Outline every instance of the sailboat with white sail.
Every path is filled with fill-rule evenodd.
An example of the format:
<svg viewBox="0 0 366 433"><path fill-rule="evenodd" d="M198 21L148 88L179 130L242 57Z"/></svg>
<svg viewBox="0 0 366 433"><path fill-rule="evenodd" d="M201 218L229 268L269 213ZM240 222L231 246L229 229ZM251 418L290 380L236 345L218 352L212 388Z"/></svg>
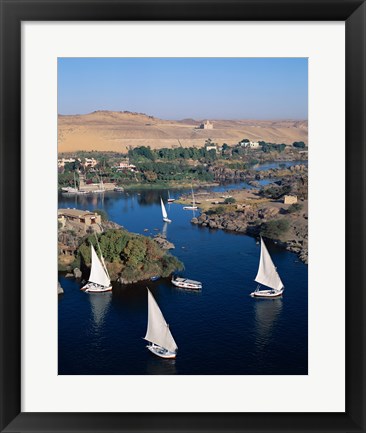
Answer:
<svg viewBox="0 0 366 433"><path fill-rule="evenodd" d="M284 291L284 286L282 282L275 266L264 242L261 236L261 249L259 265L258 272L255 280L258 284L258 285L255 291L251 293L251 297L273 298L278 297L282 295ZM271 289L261 289L261 285L263 285Z"/></svg>
<svg viewBox="0 0 366 433"><path fill-rule="evenodd" d="M168 200L167 198L168 203L172 203L176 200L173 198L171 198L170 193L168 190Z"/></svg>
<svg viewBox="0 0 366 433"><path fill-rule="evenodd" d="M160 309L150 290L147 287L148 295L148 320L147 331L144 339L151 343L145 347L155 355L162 358L171 359L176 357L178 347L175 341Z"/></svg>
<svg viewBox="0 0 366 433"><path fill-rule="evenodd" d="M103 181L100 176L98 176L99 180L99 188L92 190L90 191L93 193L103 193L105 192L105 188L103 182Z"/></svg>
<svg viewBox="0 0 366 433"><path fill-rule="evenodd" d="M193 190L193 186L191 189L192 193L192 205L188 206L184 206L183 209L186 210L197 210L198 208L195 203L195 199Z"/></svg>
<svg viewBox="0 0 366 433"><path fill-rule="evenodd" d="M171 223L172 222L168 217L168 215L163 201L161 197L160 200L161 198L161 207L163 219L163 221L167 223Z"/></svg>
<svg viewBox="0 0 366 433"><path fill-rule="evenodd" d="M74 187L62 187L62 192L63 194L72 195L77 194L75 195L81 194L85 194L88 192L81 190L77 186L75 175L75 171L73 175L74 179Z"/></svg>
<svg viewBox="0 0 366 433"><path fill-rule="evenodd" d="M80 289L84 291L90 293L98 293L107 292L112 290L111 280L102 255L100 251L101 258L99 258L92 244L91 245L91 269L89 279L86 285Z"/></svg>

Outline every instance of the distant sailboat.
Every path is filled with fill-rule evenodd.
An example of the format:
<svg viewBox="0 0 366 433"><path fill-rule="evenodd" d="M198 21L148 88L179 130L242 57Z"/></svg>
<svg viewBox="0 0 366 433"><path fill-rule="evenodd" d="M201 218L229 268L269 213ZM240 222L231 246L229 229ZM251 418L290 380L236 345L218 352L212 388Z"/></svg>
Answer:
<svg viewBox="0 0 366 433"><path fill-rule="evenodd" d="M252 298L253 297L272 298L277 297L282 295L284 290L284 286L276 269L274 265L270 255L262 238L261 239L261 250L259 266L257 275L255 281L259 283L255 291L251 293ZM260 290L262 284L270 288L271 289Z"/></svg>
<svg viewBox="0 0 366 433"><path fill-rule="evenodd" d="M148 322L146 335L144 339L151 343L145 347L154 354L162 358L172 359L176 357L177 351L178 348L170 331L169 326L166 322L162 313L159 307L149 289L147 287L148 295Z"/></svg>
<svg viewBox="0 0 366 433"><path fill-rule="evenodd" d="M93 193L103 193L105 192L105 188L103 184L103 181L100 176L98 176L99 180L99 189L97 189L90 191Z"/></svg>
<svg viewBox="0 0 366 433"><path fill-rule="evenodd" d="M89 279L86 285L80 289L91 293L98 293L110 291L112 290L112 287L109 275L106 267L104 261L102 254L101 255L101 259L99 259L92 244L91 245L91 270L90 274Z"/></svg>
<svg viewBox="0 0 366 433"><path fill-rule="evenodd" d="M74 179L74 187L62 187L62 190L63 194L67 194L71 195L78 194L85 194L88 192L79 189L76 184L75 171L73 175Z"/></svg>
<svg viewBox="0 0 366 433"><path fill-rule="evenodd" d="M183 209L186 210L195 210L199 208L195 205L195 199L193 189L193 187L191 188L192 192L192 205L190 206L184 206Z"/></svg>
<svg viewBox="0 0 366 433"><path fill-rule="evenodd" d="M161 207L163 219L164 222L170 223L172 222L168 217L168 215L163 201L161 197Z"/></svg>
<svg viewBox="0 0 366 433"><path fill-rule="evenodd" d="M175 199L170 197L170 193L168 190L168 201L167 199L168 203L171 203L175 201Z"/></svg>

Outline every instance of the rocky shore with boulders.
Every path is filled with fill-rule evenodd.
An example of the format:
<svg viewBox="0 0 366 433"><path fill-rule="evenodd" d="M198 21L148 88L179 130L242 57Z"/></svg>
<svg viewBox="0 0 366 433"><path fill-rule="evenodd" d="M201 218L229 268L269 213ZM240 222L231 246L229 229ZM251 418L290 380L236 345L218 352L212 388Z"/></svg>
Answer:
<svg viewBox="0 0 366 433"><path fill-rule="evenodd" d="M129 232L121 226L111 221L104 220L100 225L94 224L86 228L79 223L75 223L71 220L63 224L58 233L59 247L58 263L60 272L65 272L65 278L73 278L80 281L87 280L90 272L91 260L91 243L98 252L101 250L111 281L116 281L125 284L129 284L147 280L157 275L166 277L183 268L183 264L175 257L168 252L176 247L169 241L163 233L158 233L153 238ZM62 291L59 285L58 292Z"/></svg>
<svg viewBox="0 0 366 433"><path fill-rule="evenodd" d="M212 229L220 229L249 235L257 237L262 233L265 238L265 228L275 226L288 228L279 234L273 233L269 238L287 250L296 253L304 263L308 263L308 244L307 221L307 211L302 209L301 211L290 214L286 213L280 206L270 206L274 203L267 203L263 206L254 205L245 205L231 211L218 213L212 212L203 213L198 217L192 218L191 223Z"/></svg>

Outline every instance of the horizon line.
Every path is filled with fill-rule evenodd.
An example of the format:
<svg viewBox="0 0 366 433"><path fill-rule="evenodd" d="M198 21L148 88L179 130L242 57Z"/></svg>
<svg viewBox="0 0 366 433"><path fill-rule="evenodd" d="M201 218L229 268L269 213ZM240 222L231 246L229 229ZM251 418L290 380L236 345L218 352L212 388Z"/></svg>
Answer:
<svg viewBox="0 0 366 433"><path fill-rule="evenodd" d="M75 113L69 114L57 113L58 116L84 116L96 113L101 113L105 112L112 113L131 114L140 115L163 120L179 121L186 120L192 120L198 122L205 120L216 121L226 121L230 120L234 121L236 120L259 121L308 121L308 118L285 118L281 117L265 118L248 118L244 117L226 118L221 118L203 117L200 119L196 119L192 117L174 118L166 118L148 114L143 112L139 112L127 110L113 110L102 109L98 110L94 110L86 113Z"/></svg>

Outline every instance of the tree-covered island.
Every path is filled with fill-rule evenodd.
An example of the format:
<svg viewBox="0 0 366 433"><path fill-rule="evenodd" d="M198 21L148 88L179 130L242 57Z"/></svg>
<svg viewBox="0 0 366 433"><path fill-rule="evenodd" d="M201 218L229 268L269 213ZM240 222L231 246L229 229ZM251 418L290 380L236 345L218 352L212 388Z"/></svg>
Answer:
<svg viewBox="0 0 366 433"><path fill-rule="evenodd" d="M91 255L91 245L93 245L98 254L100 248L112 281L118 281L125 284L146 280L156 275L163 277L171 275L174 271L183 269L183 264L166 250L175 247L159 235L155 238L148 237L132 233L110 221L103 221L101 225L85 227L74 219L63 223L62 228L59 223L59 271L74 271L74 275L87 279L90 271ZM68 217L67 210L59 210L59 221L60 215ZM84 212L79 211L82 216L86 219Z"/></svg>

